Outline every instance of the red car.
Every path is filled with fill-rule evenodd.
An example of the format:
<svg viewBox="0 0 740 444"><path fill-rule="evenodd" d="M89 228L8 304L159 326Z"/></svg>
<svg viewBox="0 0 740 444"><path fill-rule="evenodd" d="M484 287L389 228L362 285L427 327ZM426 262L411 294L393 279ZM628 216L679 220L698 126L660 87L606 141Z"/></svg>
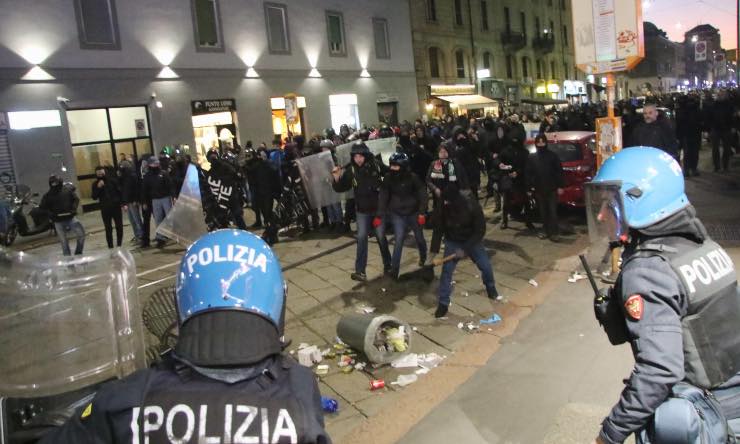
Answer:
<svg viewBox="0 0 740 444"><path fill-rule="evenodd" d="M565 182L564 192L559 197L559 203L565 205L573 207L585 207L584 183L591 181L596 171L596 157L595 152L596 146L595 133L586 131L563 131L561 132L546 133L549 148L559 156L563 170ZM532 153L536 152L533 139L528 139L526 148Z"/></svg>

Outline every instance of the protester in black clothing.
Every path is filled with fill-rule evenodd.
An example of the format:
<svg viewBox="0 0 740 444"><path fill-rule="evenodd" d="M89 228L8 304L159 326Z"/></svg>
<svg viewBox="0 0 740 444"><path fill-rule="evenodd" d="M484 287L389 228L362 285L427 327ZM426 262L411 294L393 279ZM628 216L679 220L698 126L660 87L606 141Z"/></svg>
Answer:
<svg viewBox="0 0 740 444"><path fill-rule="evenodd" d="M380 188L387 167L374 158L366 144L360 141L353 145L350 152L351 162L342 168L336 166L332 172L334 191L342 193L353 189L354 194L353 205L355 206L357 222L357 248L355 266L355 271L351 275L351 279L362 282L367 280L366 272L368 249L368 236L372 227L378 243L384 267L384 273L389 274L391 270L391 257L385 232L385 221L378 216L378 207ZM350 210L350 204L348 200L346 212Z"/></svg>
<svg viewBox="0 0 740 444"><path fill-rule="evenodd" d="M712 155L715 172L720 171L721 167L724 171L729 171L729 163L732 156L732 129L735 110L733 104L729 99L727 90L722 89L718 94L717 100L707 107L706 116L706 122L709 129L712 146ZM722 146L722 150L720 154L720 143Z"/></svg>
<svg viewBox="0 0 740 444"><path fill-rule="evenodd" d="M123 224L121 207L122 203L121 189L117 179L112 175L108 175L105 168L102 165L95 168L96 179L92 184L92 199L99 201L102 220L105 228L105 232L108 248L113 248L112 227L112 222L115 223L116 235L116 246L121 247L123 236Z"/></svg>
<svg viewBox="0 0 740 444"><path fill-rule="evenodd" d="M516 114L509 116L508 129L506 136L508 141L512 146L517 147L524 147L527 135L524 126L519 121L519 116Z"/></svg>
<svg viewBox="0 0 740 444"><path fill-rule="evenodd" d="M39 205L39 209L47 212L51 220L54 224L56 232L62 247L63 255L67 256L71 255L68 237L70 233L74 235L76 239L75 255L82 255L84 246L85 232L83 227L76 217L77 209L79 205L79 198L73 186L64 184L62 179L59 176L53 175L49 177L49 191L43 196Z"/></svg>
<svg viewBox="0 0 740 444"><path fill-rule="evenodd" d="M227 228L229 223L232 222L240 229L245 230L247 229L243 216L243 209L241 197L241 178L236 169L233 162L228 160L222 159L219 153L216 149L211 149L207 154L207 159L211 166L207 176L208 185L212 194L216 198L217 204L217 210L225 214L219 218L227 224L220 228Z"/></svg>
<svg viewBox="0 0 740 444"><path fill-rule="evenodd" d="M702 125L702 115L698 98L692 94L688 96L681 96L678 103L678 107L676 111L676 131L679 141L679 150L683 152L683 162L684 176L687 177L699 175L698 166L699 150L701 145Z"/></svg>
<svg viewBox="0 0 740 444"><path fill-rule="evenodd" d="M536 197L545 233L548 238L554 242L558 242L558 228L557 211L558 197L563 191L564 181L561 162L557 154L548 149L548 142L544 134L536 135L535 142L537 152L530 155L527 161L525 175L528 189L528 193L533 193ZM546 237L540 233L541 238Z"/></svg>
<svg viewBox="0 0 740 444"><path fill-rule="evenodd" d="M255 211L260 213L263 219L265 227L262 237L268 244L272 245L278 242L278 227L273 216L273 202L281 195L281 187L279 177L276 170L272 167L267 158L266 152L263 150L256 153L249 151L245 153L248 160L246 166L249 185L253 195L253 204Z"/></svg>
<svg viewBox="0 0 740 444"><path fill-rule="evenodd" d="M119 164L119 184L121 192L122 211L126 212L134 235L132 242L141 244L143 240L143 223L141 214L140 201L141 196L140 189L140 181L133 163L129 160L122 160Z"/></svg>
<svg viewBox="0 0 740 444"><path fill-rule="evenodd" d="M416 126L414 132L416 144L423 150L431 156L435 155L438 145L434 138L427 134L423 126Z"/></svg>
<svg viewBox="0 0 740 444"><path fill-rule="evenodd" d="M499 184L499 190L502 195L503 204L501 224L500 229L508 229L509 217L513 217L521 215L523 209L526 226L531 230L535 230L531 222L532 215L531 210L526 203L521 207L515 208L514 203L516 199L523 200L527 189L525 177L525 170L529 152L522 146L516 146L507 142L502 148L495 164L495 168L498 172Z"/></svg>
<svg viewBox="0 0 740 444"><path fill-rule="evenodd" d="M560 129L556 119L555 113L552 111L548 111L545 115L543 120L540 125L539 132L541 134L553 132L560 131Z"/></svg>
<svg viewBox="0 0 740 444"><path fill-rule="evenodd" d="M643 121L636 124L633 130L631 140L633 146L644 146L657 148L666 152L675 158L678 156L677 141L675 134L669 123L663 119L659 119L659 114L656 105L648 103L644 105L643 112Z"/></svg>
<svg viewBox="0 0 740 444"><path fill-rule="evenodd" d="M398 146L400 147L400 151L405 153L409 156L410 167L411 171L415 173L419 178L425 177L433 158L429 153L419 147L411 138L407 130L402 130L399 137Z"/></svg>
<svg viewBox="0 0 740 444"><path fill-rule="evenodd" d="M453 131L454 153L450 153L452 157L459 161L467 175L467 181L474 196L477 200L478 193L478 189L480 185L480 169L479 156L475 146L468 137L464 128L460 126L456 126Z"/></svg>
<svg viewBox="0 0 740 444"><path fill-rule="evenodd" d="M163 221L169 212L172 206L172 198L174 194L172 182L168 174L160 169L160 160L153 156L148 162L147 172L143 178L141 187L143 208L143 230L144 234L143 238L142 247L148 247L150 242L149 238L150 234L150 219L153 215L157 226ZM156 239L157 247L163 247L167 239L157 233Z"/></svg>

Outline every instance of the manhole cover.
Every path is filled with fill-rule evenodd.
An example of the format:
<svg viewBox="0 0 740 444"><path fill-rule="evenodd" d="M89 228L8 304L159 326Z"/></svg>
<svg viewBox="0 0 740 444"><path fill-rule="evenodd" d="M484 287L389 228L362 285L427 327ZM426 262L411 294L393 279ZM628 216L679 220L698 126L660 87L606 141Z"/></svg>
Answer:
<svg viewBox="0 0 740 444"><path fill-rule="evenodd" d="M740 241L740 229L737 225L723 224L707 224L706 228L711 238L716 241Z"/></svg>

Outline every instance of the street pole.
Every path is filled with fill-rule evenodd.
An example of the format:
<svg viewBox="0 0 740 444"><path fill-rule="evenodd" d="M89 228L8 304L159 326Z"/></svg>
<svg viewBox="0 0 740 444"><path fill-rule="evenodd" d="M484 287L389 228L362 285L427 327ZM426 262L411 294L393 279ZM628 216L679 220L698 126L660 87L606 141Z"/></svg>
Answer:
<svg viewBox="0 0 740 444"><path fill-rule="evenodd" d="M735 67L735 71L736 75L737 85L740 86L740 0L737 0L736 9L736 48Z"/></svg>
<svg viewBox="0 0 740 444"><path fill-rule="evenodd" d="M614 119L615 115L614 103L615 101L615 77L613 73L609 72L607 75L607 115L609 119ZM611 251L611 269L612 275L619 273L619 259L621 255L621 248L613 248ZM599 166L607 159L599 159Z"/></svg>
<svg viewBox="0 0 740 444"><path fill-rule="evenodd" d="M470 29L471 60L471 71L473 83L475 87L476 92L481 93L478 91L477 72L477 65L475 43L473 25L472 5L471 4L472 0L468 0L467 4L468 8L468 13Z"/></svg>

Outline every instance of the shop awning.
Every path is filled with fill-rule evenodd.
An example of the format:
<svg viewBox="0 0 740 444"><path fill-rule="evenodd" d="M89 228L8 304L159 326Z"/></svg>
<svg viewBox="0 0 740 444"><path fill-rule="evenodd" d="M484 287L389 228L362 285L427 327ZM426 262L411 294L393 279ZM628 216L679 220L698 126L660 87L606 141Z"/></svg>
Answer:
<svg viewBox="0 0 740 444"><path fill-rule="evenodd" d="M479 95L460 95L438 96L436 98L455 104L460 108L469 109L492 107L497 103L495 100Z"/></svg>
<svg viewBox="0 0 740 444"><path fill-rule="evenodd" d="M524 103L536 105L544 105L542 106L550 105L567 104L568 102L564 100L555 99L541 98L522 98L520 103Z"/></svg>

